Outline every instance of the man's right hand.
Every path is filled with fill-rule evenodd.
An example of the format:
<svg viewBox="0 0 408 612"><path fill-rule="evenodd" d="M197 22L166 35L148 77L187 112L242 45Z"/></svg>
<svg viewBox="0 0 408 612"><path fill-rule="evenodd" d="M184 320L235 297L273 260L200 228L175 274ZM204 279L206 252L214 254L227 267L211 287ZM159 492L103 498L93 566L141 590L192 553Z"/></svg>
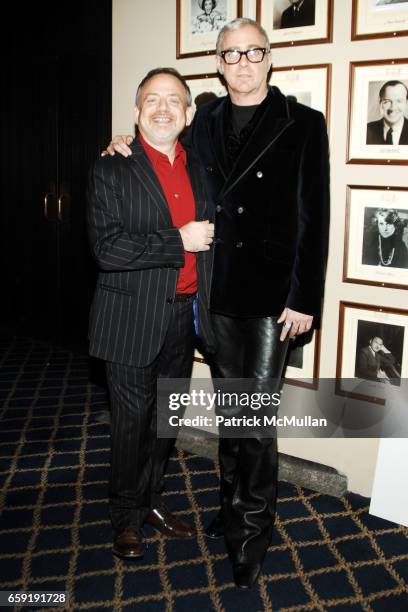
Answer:
<svg viewBox="0 0 408 612"><path fill-rule="evenodd" d="M108 146L106 150L101 153L101 156L109 155L114 156L116 151L125 157L128 157L132 152L128 145L129 145L133 142L134 138L132 135L119 135L115 136Z"/></svg>
<svg viewBox="0 0 408 612"><path fill-rule="evenodd" d="M210 249L210 245L213 241L214 231L214 224L207 221L192 221L183 226L179 229L183 244L184 250L190 252L208 251Z"/></svg>

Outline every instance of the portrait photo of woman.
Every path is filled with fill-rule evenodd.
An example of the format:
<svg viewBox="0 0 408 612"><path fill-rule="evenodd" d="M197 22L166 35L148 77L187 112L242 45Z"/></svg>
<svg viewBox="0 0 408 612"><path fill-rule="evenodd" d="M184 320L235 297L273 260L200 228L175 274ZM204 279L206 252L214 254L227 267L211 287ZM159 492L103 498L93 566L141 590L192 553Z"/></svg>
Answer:
<svg viewBox="0 0 408 612"><path fill-rule="evenodd" d="M226 24L226 12L221 10L222 0L197 0L197 3L202 12L192 18L192 34L201 34L209 32L217 32ZM191 14L194 15L193 9ZM194 0L192 0L192 1L194 5Z"/></svg>
<svg viewBox="0 0 408 612"><path fill-rule="evenodd" d="M365 212L366 221L364 231L362 259L362 263L366 265L403 268L408 268L407 226L407 219L402 219L397 209L391 208L379 208L377 209L367 208Z"/></svg>

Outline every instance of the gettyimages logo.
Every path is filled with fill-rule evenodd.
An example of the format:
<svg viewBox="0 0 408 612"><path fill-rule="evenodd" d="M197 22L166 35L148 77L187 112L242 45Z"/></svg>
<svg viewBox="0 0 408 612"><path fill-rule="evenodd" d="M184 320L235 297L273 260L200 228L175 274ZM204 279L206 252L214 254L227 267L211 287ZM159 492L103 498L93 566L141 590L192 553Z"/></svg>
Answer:
<svg viewBox="0 0 408 612"><path fill-rule="evenodd" d="M215 407L224 407L239 406L243 408L249 408L253 410L259 410L263 407L273 406L278 407L281 402L281 394L277 392L272 394L265 393L229 392L223 392L219 390L212 393L202 390L193 390L188 393L171 393L169 397L169 410L177 410L183 407L185 408L189 406L200 407L208 411L214 410Z"/></svg>

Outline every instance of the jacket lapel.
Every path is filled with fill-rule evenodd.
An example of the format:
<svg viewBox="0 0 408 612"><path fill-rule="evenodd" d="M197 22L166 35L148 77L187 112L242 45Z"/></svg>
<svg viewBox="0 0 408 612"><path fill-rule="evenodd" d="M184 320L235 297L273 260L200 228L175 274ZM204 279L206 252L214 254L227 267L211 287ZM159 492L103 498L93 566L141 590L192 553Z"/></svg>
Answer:
<svg viewBox="0 0 408 612"><path fill-rule="evenodd" d="M194 196L196 209L196 221L211 219L212 215L206 195L204 187L204 182L199 162L191 151L186 147L185 147L187 154L187 169L191 184Z"/></svg>
<svg viewBox="0 0 408 612"><path fill-rule="evenodd" d="M408 142L408 119L404 118L403 128L401 134L400 139L400 143L403 144L407 144Z"/></svg>
<svg viewBox="0 0 408 612"><path fill-rule="evenodd" d="M138 178L138 180L149 194L156 205L163 219L168 225L172 225L172 222L168 204L157 176L138 138L136 138L131 145L132 153L130 157L133 163L132 162L131 168Z"/></svg>
<svg viewBox="0 0 408 612"><path fill-rule="evenodd" d="M290 115L289 106L286 99L276 87L271 87L268 92L266 106L263 114L257 123L253 131L237 159L228 177L220 195L220 199L225 197L266 152L294 122Z"/></svg>
<svg viewBox="0 0 408 612"><path fill-rule="evenodd" d="M196 209L196 221L208 220L213 221L213 209L207 198L201 166L199 162L192 151L186 145L187 159L187 168L194 196ZM204 304L209 308L210 279L214 251L211 249L208 251L201 251L197 252L196 257L198 291Z"/></svg>
<svg viewBox="0 0 408 612"><path fill-rule="evenodd" d="M225 180L227 179L228 171L228 164L226 156L225 141L225 133L224 126L225 116L228 100L226 95L222 100L210 114L208 119L207 126L209 141L211 143L211 147L219 168Z"/></svg>

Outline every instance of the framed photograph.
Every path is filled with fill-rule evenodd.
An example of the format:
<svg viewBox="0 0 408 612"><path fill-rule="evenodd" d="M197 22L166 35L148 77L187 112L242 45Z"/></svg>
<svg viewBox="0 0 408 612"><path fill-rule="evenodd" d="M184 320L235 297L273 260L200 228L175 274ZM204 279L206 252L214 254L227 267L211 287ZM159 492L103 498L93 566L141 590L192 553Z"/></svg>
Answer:
<svg viewBox="0 0 408 612"><path fill-rule="evenodd" d="M211 101L212 98L223 96L227 95L227 90L221 81L217 73L209 73L211 74L188 75L184 76L191 91L193 102L194 109L201 104Z"/></svg>
<svg viewBox="0 0 408 612"><path fill-rule="evenodd" d="M242 5L242 0L177 0L176 14L177 24L177 28L176 59L213 54L215 53L216 41L219 30L228 22L240 16Z"/></svg>
<svg viewBox="0 0 408 612"><path fill-rule="evenodd" d="M313 333L309 342L303 343L303 336L301 336L288 346L289 348L284 377L284 382L293 385L313 389L318 389L318 383L320 340L320 333L316 329Z"/></svg>
<svg viewBox="0 0 408 612"><path fill-rule="evenodd" d="M347 186L346 230L345 237L343 277L343 281L347 282L403 289L408 289L408 188L400 187L354 186Z"/></svg>
<svg viewBox="0 0 408 612"><path fill-rule="evenodd" d="M384 60L356 62L350 64L350 88L351 92L349 114L348 153L347 158L348 163L383 164L408 164L408 59L396 59L394 60Z"/></svg>
<svg viewBox="0 0 408 612"><path fill-rule="evenodd" d="M279 47L332 42L333 0L257 0L256 11L256 20L266 29L272 47Z"/></svg>
<svg viewBox="0 0 408 612"><path fill-rule="evenodd" d="M404 36L408 36L408 0L353 0L352 17L352 31L351 36L352 40L370 39L377 38Z"/></svg>
<svg viewBox="0 0 408 612"><path fill-rule="evenodd" d="M336 379L336 393L384 405L387 393L401 386L401 381L408 376L408 311L400 309L345 302L340 302L340 308Z"/></svg>
<svg viewBox="0 0 408 612"><path fill-rule="evenodd" d="M293 97L299 102L320 111L325 115L327 124L329 121L329 106L331 82L331 64L322 64L320 65L311 65L273 68L271 84L277 86L285 95Z"/></svg>

